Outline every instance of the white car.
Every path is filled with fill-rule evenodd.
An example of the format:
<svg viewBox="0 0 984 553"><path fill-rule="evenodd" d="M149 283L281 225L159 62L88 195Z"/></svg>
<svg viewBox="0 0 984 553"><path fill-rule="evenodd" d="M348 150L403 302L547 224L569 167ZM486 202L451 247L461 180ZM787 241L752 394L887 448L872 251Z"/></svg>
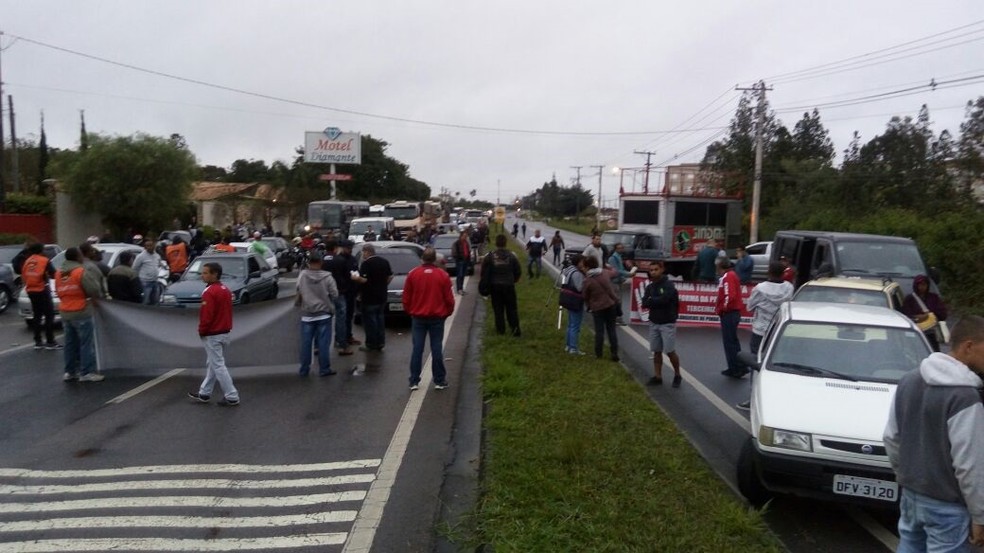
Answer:
<svg viewBox="0 0 984 553"><path fill-rule="evenodd" d="M882 439L898 381L932 352L927 340L911 320L888 307L794 301L782 304L767 332L757 357L745 352L739 357L754 370L750 411L751 433L741 452L736 471L740 492L754 504L764 503L773 492L888 507L897 505L900 493Z"/></svg>
<svg viewBox="0 0 984 553"><path fill-rule="evenodd" d="M267 251L263 256L264 259L271 268L279 269L279 265L277 259L276 252L267 245ZM230 245L234 247L239 252L246 252L255 251L251 249L252 242L231 242Z"/></svg>
<svg viewBox="0 0 984 553"><path fill-rule="evenodd" d="M98 243L93 246L105 254L103 260L111 269L119 265L120 259L119 254L125 251L131 251L136 256L144 249L137 245L122 243ZM21 288L18 297L18 310L20 315L31 328L34 313L29 298L25 289ZM51 290L54 308L55 322L60 321L60 300L54 292L54 287L52 283ZM52 258L51 262L56 271L62 266L66 254L62 251Z"/></svg>

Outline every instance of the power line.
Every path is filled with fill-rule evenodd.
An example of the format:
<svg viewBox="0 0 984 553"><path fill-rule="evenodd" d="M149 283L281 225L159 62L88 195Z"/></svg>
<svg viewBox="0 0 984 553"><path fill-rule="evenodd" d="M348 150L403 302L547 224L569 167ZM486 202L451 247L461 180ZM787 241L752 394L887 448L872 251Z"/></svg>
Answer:
<svg viewBox="0 0 984 553"><path fill-rule="evenodd" d="M941 90L966 86L977 84L984 79L984 73L975 76L938 82L932 81L924 85L878 94L822 104L806 105L774 110L778 113L785 113L809 109L817 109L824 108L831 109L903 97L927 91Z"/></svg>

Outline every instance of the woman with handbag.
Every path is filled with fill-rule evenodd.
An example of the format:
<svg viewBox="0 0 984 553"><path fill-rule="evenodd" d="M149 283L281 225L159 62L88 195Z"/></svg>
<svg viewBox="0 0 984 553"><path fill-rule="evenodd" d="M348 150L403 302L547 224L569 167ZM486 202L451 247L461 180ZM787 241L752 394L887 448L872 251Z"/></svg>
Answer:
<svg viewBox="0 0 984 553"><path fill-rule="evenodd" d="M949 334L946 328L947 309L939 295L930 291L929 280L926 275L917 275L913 281L913 292L905 298L902 308L902 312L914 320L926 336L934 352L940 351L940 344L949 341Z"/></svg>

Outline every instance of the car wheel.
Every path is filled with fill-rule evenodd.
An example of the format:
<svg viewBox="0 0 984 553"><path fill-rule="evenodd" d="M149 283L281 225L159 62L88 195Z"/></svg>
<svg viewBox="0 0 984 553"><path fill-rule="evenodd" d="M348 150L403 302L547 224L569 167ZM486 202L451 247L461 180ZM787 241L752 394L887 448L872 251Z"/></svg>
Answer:
<svg viewBox="0 0 984 553"><path fill-rule="evenodd" d="M248 294L244 293L243 293L240 298L240 304L247 304L250 302L250 298Z"/></svg>
<svg viewBox="0 0 984 553"><path fill-rule="evenodd" d="M754 444L751 436L746 441L741 450L737 465L737 483L739 490L752 505L756 507L760 507L766 503L772 497L770 493L761 482L756 472L754 460Z"/></svg>
<svg viewBox="0 0 984 553"><path fill-rule="evenodd" d="M2 313L9 307L11 299L11 291L4 286L0 286L0 313Z"/></svg>

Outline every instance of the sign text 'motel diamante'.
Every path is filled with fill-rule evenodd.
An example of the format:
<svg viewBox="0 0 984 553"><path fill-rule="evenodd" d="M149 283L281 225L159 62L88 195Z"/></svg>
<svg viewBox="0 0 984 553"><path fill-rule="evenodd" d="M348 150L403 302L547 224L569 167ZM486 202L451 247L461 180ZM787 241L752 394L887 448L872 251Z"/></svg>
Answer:
<svg viewBox="0 0 984 553"><path fill-rule="evenodd" d="M361 164L361 138L359 133L345 133L334 127L329 127L321 132L305 132L305 162L347 164Z"/></svg>

